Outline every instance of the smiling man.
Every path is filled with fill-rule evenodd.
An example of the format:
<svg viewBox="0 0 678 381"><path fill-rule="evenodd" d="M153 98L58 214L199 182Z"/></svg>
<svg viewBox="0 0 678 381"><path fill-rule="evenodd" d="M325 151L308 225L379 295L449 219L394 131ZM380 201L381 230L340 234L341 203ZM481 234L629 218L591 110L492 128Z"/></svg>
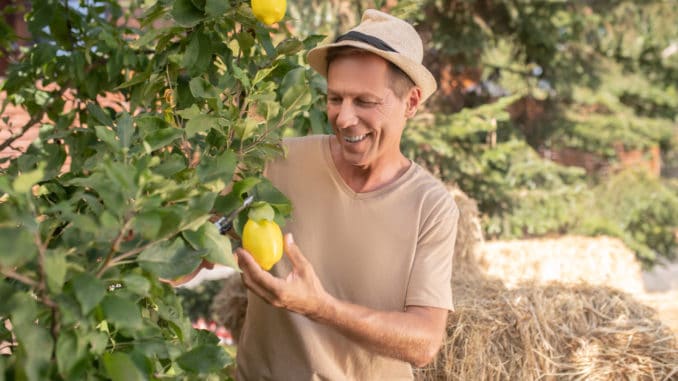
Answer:
<svg viewBox="0 0 678 381"><path fill-rule="evenodd" d="M412 366L423 366L434 358L444 337L448 312L453 309L450 282L454 244L457 230L458 209L441 182L400 153L400 140L407 121L436 89L434 77L421 63L423 51L421 39L410 24L382 12L368 9L359 25L330 44L311 50L308 55L309 64L328 80L327 114L335 135L285 139L288 156L267 166L265 174L292 202L294 210L285 230L285 258L269 272L262 271L245 250L237 248L236 253L248 294L249 304L237 354L237 379L242 380L389 380L412 379Z"/></svg>

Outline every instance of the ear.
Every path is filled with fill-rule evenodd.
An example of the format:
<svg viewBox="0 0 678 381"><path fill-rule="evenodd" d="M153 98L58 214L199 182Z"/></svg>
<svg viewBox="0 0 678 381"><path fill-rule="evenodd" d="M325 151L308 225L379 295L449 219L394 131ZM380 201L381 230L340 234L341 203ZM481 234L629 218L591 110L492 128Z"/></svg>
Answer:
<svg viewBox="0 0 678 381"><path fill-rule="evenodd" d="M422 94L421 88L417 86L413 86L409 91L407 95L407 101L405 113L406 118L410 118L415 115L421 102L421 98Z"/></svg>

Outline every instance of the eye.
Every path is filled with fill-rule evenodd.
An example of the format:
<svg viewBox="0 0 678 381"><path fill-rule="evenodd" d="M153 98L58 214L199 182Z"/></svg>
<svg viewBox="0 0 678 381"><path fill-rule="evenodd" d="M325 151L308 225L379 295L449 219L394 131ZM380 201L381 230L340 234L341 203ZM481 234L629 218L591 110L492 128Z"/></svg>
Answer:
<svg viewBox="0 0 678 381"><path fill-rule="evenodd" d="M365 99L357 99L356 102L359 105L365 107L372 107L377 105L379 103L374 101Z"/></svg>
<svg viewBox="0 0 678 381"><path fill-rule="evenodd" d="M343 100L339 97L334 96L330 96L329 98L328 96L328 103L335 105L340 104L342 101Z"/></svg>

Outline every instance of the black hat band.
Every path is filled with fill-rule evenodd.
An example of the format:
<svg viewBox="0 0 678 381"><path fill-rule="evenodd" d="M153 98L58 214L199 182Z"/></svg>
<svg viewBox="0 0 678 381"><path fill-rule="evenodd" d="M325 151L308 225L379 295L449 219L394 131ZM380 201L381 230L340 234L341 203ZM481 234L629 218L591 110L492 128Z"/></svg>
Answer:
<svg viewBox="0 0 678 381"><path fill-rule="evenodd" d="M349 40L361 42L365 43L376 48L380 50L398 53L398 52L382 40L376 37L365 34L360 32L354 31L350 31L336 38L335 43L340 41Z"/></svg>

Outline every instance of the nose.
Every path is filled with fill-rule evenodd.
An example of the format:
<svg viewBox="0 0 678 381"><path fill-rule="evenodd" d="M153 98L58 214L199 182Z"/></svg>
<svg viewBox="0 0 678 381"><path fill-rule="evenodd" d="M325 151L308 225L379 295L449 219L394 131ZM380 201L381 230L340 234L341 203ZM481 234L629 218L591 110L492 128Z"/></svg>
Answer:
<svg viewBox="0 0 678 381"><path fill-rule="evenodd" d="M351 102L347 100L343 100L341 104L337 106L336 127L339 128L345 128L350 127L356 125L358 120L357 115L353 106Z"/></svg>

